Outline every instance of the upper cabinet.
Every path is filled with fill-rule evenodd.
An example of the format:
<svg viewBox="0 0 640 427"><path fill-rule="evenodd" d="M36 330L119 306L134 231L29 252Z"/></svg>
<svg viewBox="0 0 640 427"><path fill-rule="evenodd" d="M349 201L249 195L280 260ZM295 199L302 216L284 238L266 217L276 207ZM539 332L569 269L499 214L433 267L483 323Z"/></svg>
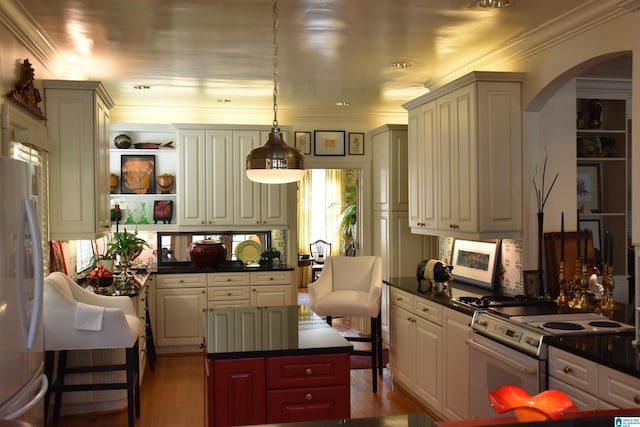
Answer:
<svg viewBox="0 0 640 427"><path fill-rule="evenodd" d="M85 81L59 81L47 80L43 82L47 124L47 131L51 149L49 159L50 240L92 240L107 233L110 229L109 140L108 130L110 109L115 105L101 83Z"/></svg>
<svg viewBox="0 0 640 427"><path fill-rule="evenodd" d="M178 160L176 146L177 132L173 126L165 124L139 124L119 123L110 125L109 132L111 187L111 209L117 204L120 210L120 225L138 230L176 227L179 212L176 205L177 185L180 181L176 180ZM116 138L120 139L124 135L130 138L132 144L127 148L121 144L115 145Z"/></svg>
<svg viewBox="0 0 640 427"><path fill-rule="evenodd" d="M522 120L521 91L522 73L473 72L453 82L404 105L409 113L409 162L409 219L411 228L414 233L477 239L498 238L516 238L521 235L522 223L521 169L522 155Z"/></svg>

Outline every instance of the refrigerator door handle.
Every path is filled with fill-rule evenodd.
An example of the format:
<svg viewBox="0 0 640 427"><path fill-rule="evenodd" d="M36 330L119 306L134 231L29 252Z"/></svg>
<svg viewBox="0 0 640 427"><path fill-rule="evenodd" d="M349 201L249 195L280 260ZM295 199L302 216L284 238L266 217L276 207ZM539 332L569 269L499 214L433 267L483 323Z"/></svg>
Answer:
<svg viewBox="0 0 640 427"><path fill-rule="evenodd" d="M21 309L21 322L25 336L26 349L32 349L41 319L43 296L44 274L42 244L37 212L30 200L26 199L23 201L24 215L20 222L16 245L16 270L17 276L16 281L18 298ZM24 277L25 255L24 253L26 229L28 224L31 240L31 247L33 258L34 292L32 305L29 312L26 308L24 285Z"/></svg>
<svg viewBox="0 0 640 427"><path fill-rule="evenodd" d="M20 405L18 408L1 416L0 419L5 420L14 420L21 416L35 406L42 400L49 389L49 381L46 375L42 373L44 366L44 362L35 377L10 401L3 405L2 406L10 410L16 405ZM36 389L37 393L27 402L21 405L21 401L26 396L32 395ZM4 408L0 408L1 411Z"/></svg>

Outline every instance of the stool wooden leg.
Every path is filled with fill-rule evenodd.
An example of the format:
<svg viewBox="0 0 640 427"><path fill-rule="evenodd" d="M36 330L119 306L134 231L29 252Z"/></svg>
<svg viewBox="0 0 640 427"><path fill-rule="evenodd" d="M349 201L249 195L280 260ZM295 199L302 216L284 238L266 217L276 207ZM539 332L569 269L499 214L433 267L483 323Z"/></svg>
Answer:
<svg viewBox="0 0 640 427"><path fill-rule="evenodd" d="M45 351L45 374L48 380L49 384L49 388L44 398L44 417L45 425L47 424L49 411L50 401L50 393L52 392L54 379L53 377L55 360L55 351Z"/></svg>
<svg viewBox="0 0 640 427"><path fill-rule="evenodd" d="M147 359L149 363L150 371L154 371L155 365L157 358L154 340L148 306L146 312L146 325L147 347Z"/></svg>
<svg viewBox="0 0 640 427"><path fill-rule="evenodd" d="M55 393L54 404L53 420L53 424L57 424L60 416L61 408L61 402L64 384L64 380L66 371L67 350L60 350L58 356L58 370L57 377L54 388Z"/></svg>
<svg viewBox="0 0 640 427"><path fill-rule="evenodd" d="M382 333L382 322L381 315L380 312L377 318L376 317L377 323L377 340L378 362L379 360L378 368L378 372L381 377L383 374L383 359L382 354L383 350Z"/></svg>
<svg viewBox="0 0 640 427"><path fill-rule="evenodd" d="M377 331L377 322L376 318L370 318L371 330L371 342L372 376L372 387L373 393L377 393L377 383L378 377L377 366L378 362L377 339L378 332Z"/></svg>

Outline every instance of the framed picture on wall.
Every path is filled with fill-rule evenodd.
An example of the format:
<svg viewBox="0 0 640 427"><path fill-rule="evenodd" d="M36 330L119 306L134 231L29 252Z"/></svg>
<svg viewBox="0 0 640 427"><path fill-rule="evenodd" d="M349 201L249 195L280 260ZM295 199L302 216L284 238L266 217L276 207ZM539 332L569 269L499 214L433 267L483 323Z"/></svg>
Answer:
<svg viewBox="0 0 640 427"><path fill-rule="evenodd" d="M314 156L345 156L345 131L336 131L316 130L314 133Z"/></svg>
<svg viewBox="0 0 640 427"><path fill-rule="evenodd" d="M477 241L455 239L453 244L452 257L453 274L457 281L489 289L494 288L494 280L497 267L497 261L499 258L499 251L501 240Z"/></svg>
<svg viewBox="0 0 640 427"><path fill-rule="evenodd" d="M577 196L578 208L582 213L597 212L601 210L601 194L600 190L601 186L600 164L581 164L577 166Z"/></svg>
<svg viewBox="0 0 640 427"><path fill-rule="evenodd" d="M121 155L121 193L126 194L155 194L156 190L155 161L155 155Z"/></svg>
<svg viewBox="0 0 640 427"><path fill-rule="evenodd" d="M294 133L295 141L295 148L299 150L303 154L311 154L311 132L301 131L297 131Z"/></svg>
<svg viewBox="0 0 640 427"><path fill-rule="evenodd" d="M355 133L349 132L349 155L364 155L364 133Z"/></svg>

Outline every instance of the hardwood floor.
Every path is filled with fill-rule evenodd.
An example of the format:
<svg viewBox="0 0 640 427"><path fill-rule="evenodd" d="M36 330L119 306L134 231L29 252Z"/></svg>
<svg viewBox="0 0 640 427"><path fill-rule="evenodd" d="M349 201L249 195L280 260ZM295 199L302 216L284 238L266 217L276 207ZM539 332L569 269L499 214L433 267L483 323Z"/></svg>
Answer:
<svg viewBox="0 0 640 427"><path fill-rule="evenodd" d="M198 354L191 355L159 355L153 372L146 370L141 390L141 417L136 420L136 427L188 427L204 425L204 389L202 356ZM383 377L378 383L379 391L375 394L371 392L371 371L367 369L351 370L351 418L357 418L426 412L423 408L399 390L394 389L388 369L385 368ZM113 413L61 417L58 426L63 427L127 427L127 416L126 409ZM339 319L333 324L344 333L352 333L348 324L341 323Z"/></svg>

